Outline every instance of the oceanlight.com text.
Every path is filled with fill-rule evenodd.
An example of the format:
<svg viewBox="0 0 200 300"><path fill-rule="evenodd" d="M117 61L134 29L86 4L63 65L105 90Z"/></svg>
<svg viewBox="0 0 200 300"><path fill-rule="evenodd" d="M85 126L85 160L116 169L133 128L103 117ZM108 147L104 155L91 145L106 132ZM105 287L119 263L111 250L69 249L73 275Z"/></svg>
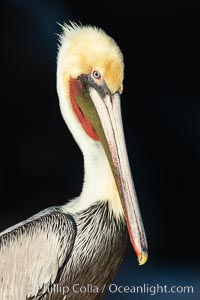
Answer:
<svg viewBox="0 0 200 300"><path fill-rule="evenodd" d="M131 294L148 294L152 296L156 295L157 294L193 294L194 292L194 287L190 285L184 285L186 286L178 285L164 285L156 284L154 285L146 283L145 284L134 286L125 286L114 284L110 284L109 287L109 292L112 293Z"/></svg>

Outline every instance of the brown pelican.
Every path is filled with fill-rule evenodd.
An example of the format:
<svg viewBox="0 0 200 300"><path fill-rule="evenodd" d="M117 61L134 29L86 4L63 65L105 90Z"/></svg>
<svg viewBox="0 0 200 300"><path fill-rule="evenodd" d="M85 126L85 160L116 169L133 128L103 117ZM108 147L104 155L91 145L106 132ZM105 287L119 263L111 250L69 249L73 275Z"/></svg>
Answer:
<svg viewBox="0 0 200 300"><path fill-rule="evenodd" d="M122 92L124 67L122 54L115 41L102 30L95 27L72 24L63 26L58 54L57 67L57 88L62 115L71 132L83 153L84 159L84 182L80 196L61 206L49 208L6 230L0 234L0 299L18 300L27 299L99 299L103 294L107 285L111 282L122 260L125 249L127 230L140 264L144 264L147 259L147 244L134 187L131 176L124 138L120 106L120 96Z"/></svg>

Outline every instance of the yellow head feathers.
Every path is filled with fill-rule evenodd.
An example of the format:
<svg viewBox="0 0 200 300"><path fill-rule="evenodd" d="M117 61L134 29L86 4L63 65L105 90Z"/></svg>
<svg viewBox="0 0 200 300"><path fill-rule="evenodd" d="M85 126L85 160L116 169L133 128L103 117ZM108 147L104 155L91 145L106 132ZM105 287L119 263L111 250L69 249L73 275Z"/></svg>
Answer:
<svg viewBox="0 0 200 300"><path fill-rule="evenodd" d="M59 55L62 60L63 75L66 79L70 77L75 78L82 74L90 74L94 70L98 70L101 74L112 94L117 91L122 92L123 86L124 67L123 56L115 41L102 30L98 28L89 26L79 26L73 23L71 26L67 25L63 26L63 32L60 39L61 45L59 49Z"/></svg>

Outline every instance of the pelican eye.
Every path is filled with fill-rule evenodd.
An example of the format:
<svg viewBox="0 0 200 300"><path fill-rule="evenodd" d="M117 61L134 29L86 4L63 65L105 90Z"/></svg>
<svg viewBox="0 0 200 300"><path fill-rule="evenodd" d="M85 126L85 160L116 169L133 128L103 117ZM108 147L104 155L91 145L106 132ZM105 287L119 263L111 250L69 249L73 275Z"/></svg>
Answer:
<svg viewBox="0 0 200 300"><path fill-rule="evenodd" d="M95 79L100 79L101 77L101 75L99 71L95 70L94 70L92 74Z"/></svg>

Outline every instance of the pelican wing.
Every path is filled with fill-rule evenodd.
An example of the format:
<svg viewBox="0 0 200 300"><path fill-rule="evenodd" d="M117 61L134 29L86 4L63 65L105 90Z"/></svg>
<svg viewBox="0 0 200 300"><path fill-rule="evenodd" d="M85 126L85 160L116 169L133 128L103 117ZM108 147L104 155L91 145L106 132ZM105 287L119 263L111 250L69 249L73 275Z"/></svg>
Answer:
<svg viewBox="0 0 200 300"><path fill-rule="evenodd" d="M71 215L65 214L57 209L49 209L3 232L0 236L0 299L10 299L8 300L33 298L38 297L46 293L51 285L57 282L61 273L62 269L69 257L73 248L76 235L76 223Z"/></svg>

